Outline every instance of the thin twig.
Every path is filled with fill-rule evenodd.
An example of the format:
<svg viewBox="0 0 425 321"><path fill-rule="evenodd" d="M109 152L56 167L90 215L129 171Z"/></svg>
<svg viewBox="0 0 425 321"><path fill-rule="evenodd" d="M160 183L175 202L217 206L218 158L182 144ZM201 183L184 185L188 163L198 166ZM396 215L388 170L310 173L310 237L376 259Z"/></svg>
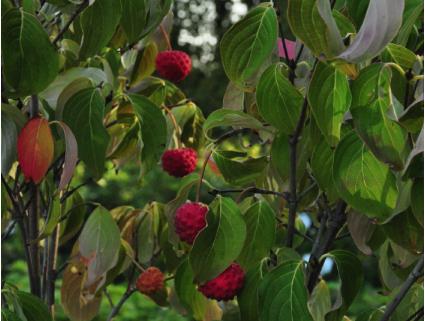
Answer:
<svg viewBox="0 0 425 321"><path fill-rule="evenodd" d="M120 300L112 309L108 317L107 316L107 321L111 321L119 312L124 303L125 303L136 290L135 288L129 287L123 295Z"/></svg>
<svg viewBox="0 0 425 321"><path fill-rule="evenodd" d="M413 314L405 321L410 321L421 320L419 319L423 318L424 314L424 307L422 307Z"/></svg>
<svg viewBox="0 0 425 321"><path fill-rule="evenodd" d="M90 0L84 0L81 4L71 16L70 18L64 26L59 32L56 36L52 42L55 46L56 45L58 41L62 38L65 33L69 28L72 23L85 8L88 5L89 1Z"/></svg>
<svg viewBox="0 0 425 321"><path fill-rule="evenodd" d="M199 202L200 198L202 184L205 173L206 167L211 156L212 152L212 150L210 150L206 155L201 169L200 172L196 193L196 202Z"/></svg>
<svg viewBox="0 0 425 321"><path fill-rule="evenodd" d="M422 255L414 268L411 272L406 280L402 285L399 291L392 301L388 304L384 313L380 321L388 321L392 315L411 287L423 274L424 266L424 256Z"/></svg>
<svg viewBox="0 0 425 321"><path fill-rule="evenodd" d="M16 224L16 220L13 220L7 227L4 233L2 234L1 239L2 242L7 239L10 235L12 231L13 231Z"/></svg>
<svg viewBox="0 0 425 321"><path fill-rule="evenodd" d="M112 299L109 292L108 292L107 288L103 288L105 289L103 291L106 297L111 308L115 307L114 306Z"/></svg>

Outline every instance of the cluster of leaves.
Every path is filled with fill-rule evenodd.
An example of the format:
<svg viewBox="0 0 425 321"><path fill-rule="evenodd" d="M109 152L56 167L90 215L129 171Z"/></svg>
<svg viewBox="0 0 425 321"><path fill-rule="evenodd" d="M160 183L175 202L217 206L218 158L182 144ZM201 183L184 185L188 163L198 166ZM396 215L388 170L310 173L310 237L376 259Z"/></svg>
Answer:
<svg viewBox="0 0 425 321"><path fill-rule="evenodd" d="M8 308L1 313L9 320L51 320L51 313L37 296L53 307L56 257L59 247L71 243L73 249L62 276L61 303L71 320L92 320L96 315L108 285L124 274L128 280L128 291L111 313L111 319L132 292L137 269L155 265L168 274L166 292L150 297L161 306L169 305L197 320L294 321L348 320L349 309L363 284L362 256L378 255L383 294L403 300L387 307L369 307L355 320L403 320L420 310L424 287L415 282L423 271L423 93L422 89L423 55L422 1L384 0L291 0L259 4L227 31L220 43L221 62L230 81L221 108L204 118L202 111L175 84L154 76L156 54L165 49L173 17L170 13L171 0L148 0L42 1L24 1L19 9L7 0L2 0L2 202L7 205L2 217L18 224L25 246L33 296L8 285L3 289ZM139 163L141 179L158 164L164 151L183 145L207 155L199 175L191 174L182 179L176 198L166 204L153 202L140 209L125 205L111 210L83 200L71 181L76 162L81 161L95 181L103 176L107 159L118 169L127 162ZM197 185L212 189L217 198L209 205L206 228L202 230L191 247L179 241L174 228L174 213ZM236 260L245 270L245 285L235 300L221 305L198 292L196 285L215 278ZM42 164L44 178L26 182L24 163L17 164L17 146ZM325 258L335 261L341 285L333 297L326 282L318 277ZM28 120L27 111L63 128L43 126L35 126L21 146L17 136ZM230 189L218 190L202 176L208 164L228 182ZM296 41L296 55L291 58L286 47L282 60L277 53L278 34L283 38ZM346 231L359 252L339 249L337 241ZM296 249L314 237L309 261L305 262ZM307 212L314 225L308 231L296 213ZM228 196L238 192L237 200Z"/></svg>

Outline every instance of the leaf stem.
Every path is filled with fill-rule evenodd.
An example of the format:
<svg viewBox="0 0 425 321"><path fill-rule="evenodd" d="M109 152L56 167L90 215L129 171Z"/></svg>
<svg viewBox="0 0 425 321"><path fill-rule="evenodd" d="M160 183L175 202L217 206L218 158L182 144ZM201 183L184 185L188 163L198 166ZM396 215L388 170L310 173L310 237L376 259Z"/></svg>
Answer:
<svg viewBox="0 0 425 321"><path fill-rule="evenodd" d="M386 321L390 320L391 315L392 315L411 287L423 274L424 268L424 257L423 254L406 280L402 285L399 291L392 301L388 304L384 313L380 321Z"/></svg>

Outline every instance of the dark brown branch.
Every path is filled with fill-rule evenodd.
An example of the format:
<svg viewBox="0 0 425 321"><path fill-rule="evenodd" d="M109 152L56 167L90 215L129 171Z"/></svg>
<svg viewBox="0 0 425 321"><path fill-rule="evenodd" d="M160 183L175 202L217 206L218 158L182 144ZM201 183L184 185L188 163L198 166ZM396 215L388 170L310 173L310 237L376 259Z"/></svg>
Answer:
<svg viewBox="0 0 425 321"><path fill-rule="evenodd" d="M45 294L46 302L49 308L51 316L54 316L55 292L56 269L58 249L59 233L59 229L60 228L56 227L52 234L48 237L47 242L48 249L46 261L47 266L46 273L46 283Z"/></svg>
<svg viewBox="0 0 425 321"><path fill-rule="evenodd" d="M406 321L414 321L422 319L424 315L424 307L422 307L418 310L407 319Z"/></svg>
<svg viewBox="0 0 425 321"><path fill-rule="evenodd" d="M411 287L423 274L424 266L424 257L423 254L406 280L402 285L399 291L392 301L388 304L384 313L380 321L386 321L390 320L391 315L392 315Z"/></svg>
<svg viewBox="0 0 425 321"><path fill-rule="evenodd" d="M39 242L35 240L37 240L39 234L38 227L39 212L38 195L38 186L31 182L31 187L30 189L32 201L29 208L28 222L28 226L29 248L31 264L32 268L30 272L32 282L30 283L31 289L31 293L41 298L40 277L40 263Z"/></svg>
<svg viewBox="0 0 425 321"><path fill-rule="evenodd" d="M70 18L54 39L52 43L55 45L56 45L58 41L62 38L65 33L69 28L72 23L85 8L88 4L89 2L88 0L84 0L81 4L71 16Z"/></svg>
<svg viewBox="0 0 425 321"><path fill-rule="evenodd" d="M337 205L334 211L329 211L326 207L321 219L318 233L315 240L308 264L307 271L307 287L310 293L313 290L317 282L323 265L323 261L320 261L321 256L328 252L332 245L340 228L343 226L346 221L346 217L345 210L347 206L345 202L340 201Z"/></svg>

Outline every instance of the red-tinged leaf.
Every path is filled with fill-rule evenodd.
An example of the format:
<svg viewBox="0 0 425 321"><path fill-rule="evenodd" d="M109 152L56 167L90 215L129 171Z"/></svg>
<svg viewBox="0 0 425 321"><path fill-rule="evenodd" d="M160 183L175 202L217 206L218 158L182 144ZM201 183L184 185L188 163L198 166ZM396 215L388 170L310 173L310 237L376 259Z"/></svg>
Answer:
<svg viewBox="0 0 425 321"><path fill-rule="evenodd" d="M31 180L37 184L43 179L53 159L54 151L54 143L51 131L47 120L42 118L37 117L30 120L21 131L19 135L17 144L18 146L18 159L19 163L27 181Z"/></svg>
<svg viewBox="0 0 425 321"><path fill-rule="evenodd" d="M78 158L78 147L76 139L71 129L64 122L60 121L56 121L52 122L58 124L62 129L64 134L65 144L65 158L64 165L59 185L59 190L63 190L65 188L72 178Z"/></svg>

